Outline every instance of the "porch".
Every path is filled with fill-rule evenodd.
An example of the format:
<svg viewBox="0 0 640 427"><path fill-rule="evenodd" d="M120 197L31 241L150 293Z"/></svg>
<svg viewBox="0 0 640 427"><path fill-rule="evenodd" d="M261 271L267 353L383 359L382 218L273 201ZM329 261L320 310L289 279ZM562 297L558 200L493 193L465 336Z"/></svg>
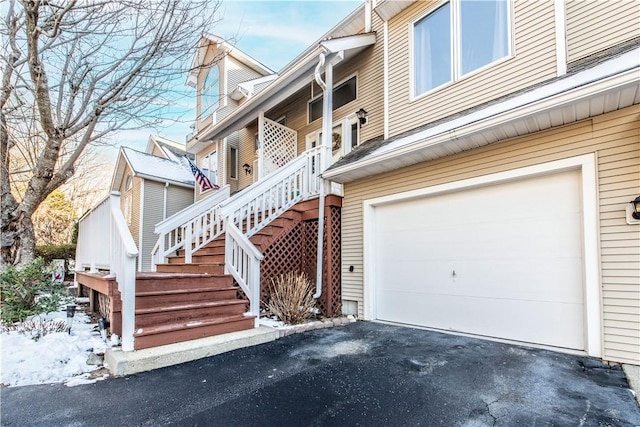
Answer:
<svg viewBox="0 0 640 427"><path fill-rule="evenodd" d="M137 350L254 328L269 296L271 279L290 271L306 272L311 280L320 276L322 285L317 287L317 306L323 316L331 317L340 313L340 217L341 197L325 195L316 172L321 161L319 150L314 149L284 166L264 179L234 196L230 196L228 186L157 225L158 242L153 252L156 273L134 273L137 252L119 209L119 195L114 193L80 221L76 282L89 289L94 301L99 294L102 304L95 304L111 324L111 332L122 336L123 351ZM323 229L323 252L319 264L316 258L318 229ZM317 275L317 265L322 266L322 275Z"/></svg>

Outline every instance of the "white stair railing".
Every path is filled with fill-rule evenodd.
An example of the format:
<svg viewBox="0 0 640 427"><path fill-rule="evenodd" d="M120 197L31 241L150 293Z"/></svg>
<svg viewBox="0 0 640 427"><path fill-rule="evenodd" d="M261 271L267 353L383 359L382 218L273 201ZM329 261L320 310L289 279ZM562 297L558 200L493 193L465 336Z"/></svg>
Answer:
<svg viewBox="0 0 640 427"><path fill-rule="evenodd" d="M309 150L287 165L220 205L221 215L224 219L225 237L225 272L232 275L250 300L250 314L254 315L257 323L259 318L260 302L260 262L263 256L252 243L249 238L297 203L319 193L319 184L318 167L320 163L321 150L315 148Z"/></svg>
<svg viewBox="0 0 640 427"><path fill-rule="evenodd" d="M152 252L152 264L154 271L157 264L165 263L168 256L180 249L185 248L185 255L188 259L187 263L191 263L191 255L194 250L192 242L196 241L200 248L220 234L221 219L217 215L217 208L219 204L230 197L230 185L225 185L213 194L191 205L159 223L155 227L155 233L159 235L158 240ZM186 241L192 243L185 246Z"/></svg>
<svg viewBox="0 0 640 427"><path fill-rule="evenodd" d="M120 192L112 192L110 196L98 205L90 212L80 219L79 226L78 244L76 249L77 271L83 271L87 266L95 273L98 268L109 269L109 277L113 277L118 284L122 302L122 351L132 351L134 347L135 315L135 295L136 261L138 250L127 226L126 221L120 207Z"/></svg>
<svg viewBox="0 0 640 427"><path fill-rule="evenodd" d="M255 325L258 326L260 307L260 262L264 257L244 234L231 222L228 222L226 226L225 243L225 274L231 274L244 292L250 302L250 306L249 313L255 316Z"/></svg>

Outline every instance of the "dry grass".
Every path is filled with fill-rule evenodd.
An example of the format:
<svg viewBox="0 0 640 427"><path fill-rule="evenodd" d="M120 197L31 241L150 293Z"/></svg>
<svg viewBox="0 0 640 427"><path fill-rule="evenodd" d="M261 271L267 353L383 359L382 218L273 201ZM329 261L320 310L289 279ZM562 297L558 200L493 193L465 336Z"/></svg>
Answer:
<svg viewBox="0 0 640 427"><path fill-rule="evenodd" d="M304 273L289 272L280 276L277 280L272 280L272 286L270 298L267 306L271 313L275 314L280 320L288 324L298 324L303 322L312 316L315 302L313 295L315 290L308 278Z"/></svg>
<svg viewBox="0 0 640 427"><path fill-rule="evenodd" d="M50 333L59 332L68 332L68 326L66 321L49 319L43 320L36 316L35 318L29 319L22 322L6 325L2 325L0 332L9 331L16 331L20 333L31 335L36 340Z"/></svg>

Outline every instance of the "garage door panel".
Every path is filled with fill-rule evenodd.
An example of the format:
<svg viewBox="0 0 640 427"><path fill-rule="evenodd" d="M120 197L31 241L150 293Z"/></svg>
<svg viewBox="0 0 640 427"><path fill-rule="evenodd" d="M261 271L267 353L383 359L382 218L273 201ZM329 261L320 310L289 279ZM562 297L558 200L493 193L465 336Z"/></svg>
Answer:
<svg viewBox="0 0 640 427"><path fill-rule="evenodd" d="M382 295L387 301L382 308L378 307L378 319L457 332L464 332L498 338L534 343L542 343L552 346L575 349L583 349L583 337L572 333L565 333L570 329L559 327L564 323L568 322L574 325L582 324L583 318L582 304L546 303L542 304L538 301L517 300L513 301L453 295L428 295L426 305L422 299L410 298L410 295L396 292ZM538 313L534 318L531 313ZM548 331L555 331L552 335Z"/></svg>
<svg viewBox="0 0 640 427"><path fill-rule="evenodd" d="M375 299L377 319L448 329L452 328L465 332L554 345L565 342L567 348L582 348L584 341L584 308L580 197L580 173L573 171L447 194L384 205L375 208Z"/></svg>

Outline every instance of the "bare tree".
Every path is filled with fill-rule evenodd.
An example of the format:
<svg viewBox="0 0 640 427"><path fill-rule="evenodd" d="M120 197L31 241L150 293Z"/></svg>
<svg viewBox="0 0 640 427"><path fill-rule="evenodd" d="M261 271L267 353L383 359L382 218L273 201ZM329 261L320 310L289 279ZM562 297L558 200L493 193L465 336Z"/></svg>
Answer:
<svg viewBox="0 0 640 427"><path fill-rule="evenodd" d="M206 1L176 0L120 1L98 0L9 0L6 15L0 29L2 36L2 88L0 92L1 226L1 267L8 263L16 264L33 260L35 243L32 216L44 199L74 175L82 154L88 145L105 140L119 130L152 125L160 121L167 106L176 101L176 94L172 88L177 76L184 78L197 43L204 31L214 24L214 14L220 4ZM12 162L12 152L24 146L32 147L28 154L30 166L24 170L16 170L16 162ZM11 183L14 178L23 180L22 194L17 195Z"/></svg>

